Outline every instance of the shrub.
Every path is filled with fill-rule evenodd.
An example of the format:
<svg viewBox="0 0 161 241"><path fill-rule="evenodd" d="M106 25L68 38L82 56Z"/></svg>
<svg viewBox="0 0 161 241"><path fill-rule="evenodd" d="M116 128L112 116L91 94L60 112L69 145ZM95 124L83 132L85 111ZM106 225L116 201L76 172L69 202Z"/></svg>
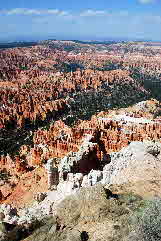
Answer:
<svg viewBox="0 0 161 241"><path fill-rule="evenodd" d="M159 199L157 198L150 202L149 206L145 209L143 215L140 226L143 236L144 240L149 241L157 241L161 240L161 199Z"/></svg>
<svg viewBox="0 0 161 241"><path fill-rule="evenodd" d="M145 205L145 206L138 210L135 217L131 217L131 224L134 225L133 228L132 232L131 232L128 240L133 240L132 237L133 235L133 239L135 235L135 240L150 241L160 241L161 239L161 200L160 198L156 198L152 200L147 202L146 200Z"/></svg>
<svg viewBox="0 0 161 241"><path fill-rule="evenodd" d="M4 167L4 169L0 171L0 180L8 181L11 176L9 172L7 172L7 171Z"/></svg>

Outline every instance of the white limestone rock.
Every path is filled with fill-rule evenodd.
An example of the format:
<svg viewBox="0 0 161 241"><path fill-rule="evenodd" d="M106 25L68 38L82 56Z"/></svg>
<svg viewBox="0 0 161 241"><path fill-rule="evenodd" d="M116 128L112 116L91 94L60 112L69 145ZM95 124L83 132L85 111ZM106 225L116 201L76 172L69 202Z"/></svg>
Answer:
<svg viewBox="0 0 161 241"><path fill-rule="evenodd" d="M92 186L100 182L101 182L102 178L103 180L103 175L102 171L96 170L91 170L89 174L88 175L88 183L91 187Z"/></svg>
<svg viewBox="0 0 161 241"><path fill-rule="evenodd" d="M88 179L88 175L85 175L83 178L82 182L81 187L88 187L89 186Z"/></svg>
<svg viewBox="0 0 161 241"><path fill-rule="evenodd" d="M154 143L150 141L145 141L147 142L131 142L130 145L124 148L119 152L110 154L111 158L111 162L104 167L103 172L103 177L102 184L120 184L132 181L145 180L153 180L158 178L158 181L161 177L160 174L161 166L161 162L157 159L155 155L151 154L148 150L151 150L155 152L161 150L161 144L159 143Z"/></svg>

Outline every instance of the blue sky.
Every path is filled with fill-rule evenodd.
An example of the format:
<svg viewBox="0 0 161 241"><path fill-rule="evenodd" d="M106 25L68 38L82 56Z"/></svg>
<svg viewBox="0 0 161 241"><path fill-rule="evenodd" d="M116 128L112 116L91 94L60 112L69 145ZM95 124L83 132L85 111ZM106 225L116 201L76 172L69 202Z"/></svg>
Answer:
<svg viewBox="0 0 161 241"><path fill-rule="evenodd" d="M0 0L0 40L30 40L54 38L61 39L80 39L84 40L123 39L135 40L139 39L152 40L161 40L161 0L80 0L20 0Z"/></svg>

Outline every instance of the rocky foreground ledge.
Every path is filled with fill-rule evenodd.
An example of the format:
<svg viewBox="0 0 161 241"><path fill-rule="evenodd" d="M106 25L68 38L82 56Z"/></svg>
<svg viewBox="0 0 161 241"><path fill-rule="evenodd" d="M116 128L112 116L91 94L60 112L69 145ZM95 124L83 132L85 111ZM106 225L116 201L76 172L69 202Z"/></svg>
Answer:
<svg viewBox="0 0 161 241"><path fill-rule="evenodd" d="M112 193L108 188L101 184L97 184L91 187L82 188L74 194L69 195L58 204L54 215L48 215L40 220L42 221L34 220L31 225L10 225L6 226L6 223L2 223L0 227L1 229L1 241L17 241L21 240L28 241L44 240L51 241L78 241L87 240L96 241L100 240L105 241L117 241L122 240L126 241L137 240L152 240L159 241L161 237L160 227L161 221L161 198L157 197L150 200L146 200L141 196L129 191L130 186L129 184L115 185L110 186ZM144 182L144 186L148 184L148 182Z"/></svg>
<svg viewBox="0 0 161 241"><path fill-rule="evenodd" d="M29 208L17 210L9 205L3 204L0 207L1 229L1 240L15 240L21 240L22 236L28 235L33 232L35 228L44 225L44 219L51 217L51 223L55 221L54 236L57 229L63 229L63 227L67 227L71 221L72 226L82 222L88 223L93 222L95 223L95 216L98 220L102 214L106 220L107 210L101 211L106 207L106 202L110 203L110 208L108 212L115 207L115 202L120 202L121 198L120 193L125 193L130 196L134 194L127 194L132 191L137 195L139 194L139 202L144 198L148 199L155 196L160 200L161 194L161 177L160 173L161 167L161 144L157 142L146 141L144 142L132 142L129 146L124 148L120 152L110 153L111 162L104 166L103 171L97 170L92 170L89 174L84 176L80 173L73 175L73 173L68 173L67 180L59 183L56 190L49 191L45 193L39 193L37 194L35 203ZM99 201L101 199L102 192L103 194L104 201L102 205ZM73 224L73 216L73 214L75 219L80 221ZM133 210L126 209L129 215ZM97 205L98 211L94 210ZM56 239L59 240L70 240L68 239ZM39 240L37 239L28 239L31 240ZM123 205L117 203L118 206ZM98 239L90 239L94 241ZM13 234L15 234L14 239L13 239ZM87 227L86 230L90 230ZM82 212L84 213L82 217Z"/></svg>

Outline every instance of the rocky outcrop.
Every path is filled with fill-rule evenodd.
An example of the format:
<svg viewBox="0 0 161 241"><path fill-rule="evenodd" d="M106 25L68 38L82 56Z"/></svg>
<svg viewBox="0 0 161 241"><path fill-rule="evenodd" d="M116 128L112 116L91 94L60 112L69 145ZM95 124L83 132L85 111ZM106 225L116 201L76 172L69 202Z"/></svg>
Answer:
<svg viewBox="0 0 161 241"><path fill-rule="evenodd" d="M142 220L139 220L140 223L134 223L139 219L140 212L144 212L145 201L139 196L132 193L125 192L126 189L123 185L121 188L124 193L123 194L115 195L110 191L99 184L92 187L83 188L78 192L65 198L58 206L54 218L43 219L42 227L40 227L24 241L29 241L37 239L42 240L42 237L50 240L55 241L90 240L95 241L101 238L102 241L112 240L119 241L119 240L123 241L124 240L129 241L129 237L134 237L131 232L137 230L135 225L140 225ZM141 237L139 232L137 238ZM156 221L158 226L159 222Z"/></svg>
<svg viewBox="0 0 161 241"><path fill-rule="evenodd" d="M71 172L71 171L75 173L76 172L87 173L92 169L98 169L99 167L99 161L97 158L97 151L98 147L97 143L90 142L93 137L92 135L88 135L84 138L83 142L79 148L78 152L73 153L70 153L62 159L61 159L58 170L60 173L63 172Z"/></svg>
<svg viewBox="0 0 161 241"><path fill-rule="evenodd" d="M103 172L103 179L102 183L107 184L113 183L118 184L132 182L130 181L135 182L143 180L152 180L150 181L160 180L161 176L160 175L161 164L161 160L157 158L161 150L161 145L160 143L150 142L146 141L148 142L132 142L128 147L124 148L119 152L113 153L110 154L111 158L111 162L104 167Z"/></svg>

